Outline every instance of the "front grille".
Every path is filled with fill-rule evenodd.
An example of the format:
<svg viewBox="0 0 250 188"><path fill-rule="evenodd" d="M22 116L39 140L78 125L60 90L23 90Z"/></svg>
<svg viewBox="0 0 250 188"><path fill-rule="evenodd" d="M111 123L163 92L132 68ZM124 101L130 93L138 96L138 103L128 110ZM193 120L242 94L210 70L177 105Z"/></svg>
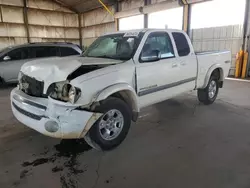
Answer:
<svg viewBox="0 0 250 188"><path fill-rule="evenodd" d="M38 97L47 97L47 95L44 95L43 92L44 86L44 82L38 81L35 79L26 75L23 75L19 81L20 89L21 90L27 94L31 96Z"/></svg>
<svg viewBox="0 0 250 188"><path fill-rule="evenodd" d="M37 120L41 120L42 118L42 117L31 113L24 110L19 107L13 102L12 103L13 107L18 111L24 115L25 115L33 119Z"/></svg>

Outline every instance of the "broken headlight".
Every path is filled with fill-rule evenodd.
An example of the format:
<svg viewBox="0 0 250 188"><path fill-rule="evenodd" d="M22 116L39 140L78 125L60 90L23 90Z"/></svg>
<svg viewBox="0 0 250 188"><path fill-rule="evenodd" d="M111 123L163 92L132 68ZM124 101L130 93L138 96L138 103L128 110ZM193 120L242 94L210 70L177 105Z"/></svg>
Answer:
<svg viewBox="0 0 250 188"><path fill-rule="evenodd" d="M67 102L71 102L73 104L80 98L81 94L81 90L78 88L73 86L67 82L58 82L60 83L55 83L54 90L51 94L50 96L55 99L60 100Z"/></svg>

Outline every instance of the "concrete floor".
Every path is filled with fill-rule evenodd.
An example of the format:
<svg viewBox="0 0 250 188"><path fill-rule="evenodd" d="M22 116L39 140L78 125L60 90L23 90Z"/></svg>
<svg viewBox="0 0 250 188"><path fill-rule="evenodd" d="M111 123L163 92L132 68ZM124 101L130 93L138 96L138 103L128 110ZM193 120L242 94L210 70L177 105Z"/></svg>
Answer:
<svg viewBox="0 0 250 188"><path fill-rule="evenodd" d="M113 188L141 187L146 188L184 188L245 188L250 187L250 82L226 81L224 89L220 91L219 99L212 106L205 106L198 103L195 94L190 93L148 108L144 109L138 122L133 126L127 138L119 148L109 152L103 152L92 150L83 143L72 141L64 142L43 136L25 127L15 120L10 110L9 93L11 88L0 89L0 98L1 109L0 118L0 188L14 187L27 188L78 188L104 188L108 187Z"/></svg>

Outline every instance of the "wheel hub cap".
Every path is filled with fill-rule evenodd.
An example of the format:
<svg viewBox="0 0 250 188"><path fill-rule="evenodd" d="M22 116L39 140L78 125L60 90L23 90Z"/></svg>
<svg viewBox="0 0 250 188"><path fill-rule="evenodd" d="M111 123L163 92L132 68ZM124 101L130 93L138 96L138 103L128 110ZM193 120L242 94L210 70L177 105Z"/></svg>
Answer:
<svg viewBox="0 0 250 188"><path fill-rule="evenodd" d="M210 99L214 98L215 94L216 96L217 88L216 83L213 79L210 83L209 88L209 93L208 91L209 97L210 98L212 98Z"/></svg>
<svg viewBox="0 0 250 188"><path fill-rule="evenodd" d="M99 123L99 130L101 137L105 140L112 140L116 138L120 133L123 127L124 123L124 118L122 114L119 110L114 109L109 111L102 116L102 118Z"/></svg>

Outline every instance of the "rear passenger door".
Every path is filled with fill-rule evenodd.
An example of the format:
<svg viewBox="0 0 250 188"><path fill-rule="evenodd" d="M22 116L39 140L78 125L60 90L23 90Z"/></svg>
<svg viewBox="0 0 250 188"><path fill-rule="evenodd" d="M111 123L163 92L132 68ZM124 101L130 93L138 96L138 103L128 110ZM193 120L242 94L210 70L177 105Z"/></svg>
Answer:
<svg viewBox="0 0 250 188"><path fill-rule="evenodd" d="M176 45L177 53L176 57L179 63L180 68L180 72L181 78L180 83L182 83L182 88L187 91L189 90L193 90L195 87L196 80L197 74L197 70L198 68L196 56L193 50L192 45L190 40L186 34L181 32L173 32L172 35Z"/></svg>

